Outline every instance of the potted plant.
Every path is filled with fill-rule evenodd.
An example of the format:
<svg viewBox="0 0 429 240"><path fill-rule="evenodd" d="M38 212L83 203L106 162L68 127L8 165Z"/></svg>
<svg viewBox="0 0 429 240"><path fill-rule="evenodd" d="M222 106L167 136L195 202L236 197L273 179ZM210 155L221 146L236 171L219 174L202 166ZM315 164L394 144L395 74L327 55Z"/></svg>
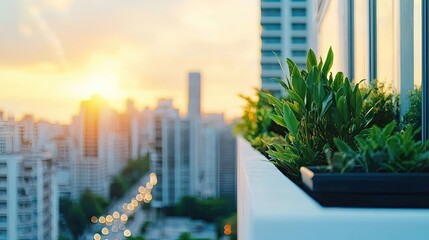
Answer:
<svg viewBox="0 0 429 240"><path fill-rule="evenodd" d="M334 54L330 48L325 61L317 60L314 52L310 50L307 57L307 66L306 70L300 70L291 59L287 59L289 74L285 82L278 80L285 90L286 94L285 99L279 99L267 92L261 92L261 96L273 106L273 111L267 114L274 122L285 129L285 137L283 142L264 141L268 148L267 154L283 173L299 185L303 186L306 191L323 205L328 206L403 207L429 207L428 195L429 189L421 185L422 181L429 180L425 173L405 173L408 171L426 171L428 162L424 157L427 144L413 141L414 132L409 128L402 133L395 133L395 121L389 124L381 122L379 116L377 121L373 121L378 110L391 106L391 114L384 120L397 120L395 100L393 95L388 96L393 103L386 104L385 94L381 92L372 93L377 90L374 85L370 85L367 90L360 88L360 83L352 84L341 71L333 75L330 71L333 61ZM360 154L366 157L375 153L369 153L367 144L371 140L381 145L374 149L378 154L383 149L390 158L382 161L393 161L411 164L410 162L418 160L422 167L414 169L383 169L366 172L359 168L358 163L364 166L365 159ZM382 144L392 144L398 141L410 148L401 148L403 152L394 152ZM339 156L343 157L344 169L338 171L341 162ZM407 181L417 183L413 187L407 186ZM380 138L381 131L385 135L384 143ZM408 201L410 194L417 197ZM380 129L375 124L387 127ZM401 181L406 175L408 180ZM381 100L374 101L374 96ZM388 183L392 190L389 191ZM356 168L350 168L351 164ZM316 166L310 168L306 166Z"/></svg>
<svg viewBox="0 0 429 240"><path fill-rule="evenodd" d="M380 207L413 207L418 208L429 207L429 161L428 142L416 141L414 137L417 131L413 131L410 126L400 132L393 132L397 123L393 121L382 129L377 126L371 128L368 135L356 136L357 151L340 139L334 139L338 152L332 153L327 147L326 152L329 166L315 167L301 167L302 180L311 195L320 203L325 206L339 206Z"/></svg>

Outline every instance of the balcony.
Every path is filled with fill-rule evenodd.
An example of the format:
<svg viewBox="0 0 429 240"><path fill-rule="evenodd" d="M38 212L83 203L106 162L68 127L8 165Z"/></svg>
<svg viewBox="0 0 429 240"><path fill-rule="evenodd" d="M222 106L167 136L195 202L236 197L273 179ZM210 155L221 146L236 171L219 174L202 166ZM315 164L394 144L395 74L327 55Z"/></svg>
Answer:
<svg viewBox="0 0 429 240"><path fill-rule="evenodd" d="M271 163L245 140L240 137L237 142L238 208L238 235L240 239L339 239L357 240L364 239L387 239L391 240L400 239L428 239L429 233L429 209L385 209L322 207L286 177Z"/></svg>

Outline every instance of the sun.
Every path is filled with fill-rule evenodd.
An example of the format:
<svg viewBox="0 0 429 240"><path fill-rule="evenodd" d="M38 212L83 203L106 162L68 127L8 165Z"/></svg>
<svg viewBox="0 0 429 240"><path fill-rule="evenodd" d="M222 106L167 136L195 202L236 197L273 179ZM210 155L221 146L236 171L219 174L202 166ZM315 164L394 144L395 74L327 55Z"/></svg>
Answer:
<svg viewBox="0 0 429 240"><path fill-rule="evenodd" d="M85 81L85 87L87 95L99 95L107 99L113 100L117 99L121 97L121 93L120 88L118 84L119 79L118 75L112 72L105 71L107 72L102 72L93 74L88 77L87 81Z"/></svg>

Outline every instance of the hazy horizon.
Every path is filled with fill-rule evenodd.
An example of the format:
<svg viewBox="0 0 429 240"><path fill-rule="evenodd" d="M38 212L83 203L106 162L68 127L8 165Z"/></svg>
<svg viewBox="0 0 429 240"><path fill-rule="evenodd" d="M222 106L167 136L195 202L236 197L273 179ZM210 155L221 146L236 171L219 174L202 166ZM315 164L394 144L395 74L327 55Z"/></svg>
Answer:
<svg viewBox="0 0 429 240"><path fill-rule="evenodd" d="M94 93L105 97L113 108L122 111L128 98L134 99L138 109L148 106L154 108L158 98L171 98L182 114L186 112L187 96L187 76L189 71L200 71L202 75L202 109L204 113L223 113L229 119L240 115L243 102L237 95L242 94L253 94L253 87L260 87L259 76L259 49L260 45L259 32L259 1L233 0L221 0L214 2L207 0L162 1L66 0L57 0L17 1L7 0L0 3L0 26L4 33L0 41L0 109L7 114L12 114L18 118L25 114L31 114L40 119L69 123L72 115L77 113L81 100L89 99Z"/></svg>

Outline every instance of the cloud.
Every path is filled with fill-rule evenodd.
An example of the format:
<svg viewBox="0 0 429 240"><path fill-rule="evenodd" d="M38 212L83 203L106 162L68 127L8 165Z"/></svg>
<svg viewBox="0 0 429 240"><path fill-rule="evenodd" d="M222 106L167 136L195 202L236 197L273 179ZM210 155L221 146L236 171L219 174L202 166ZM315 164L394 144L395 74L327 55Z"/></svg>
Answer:
<svg viewBox="0 0 429 240"><path fill-rule="evenodd" d="M50 26L47 21L42 15L39 8L35 5L32 5L28 3L26 9L27 12L30 17L41 32L44 38L50 45L53 49L59 60L62 66L66 66L68 65L61 40L59 38ZM26 31L23 32L26 33Z"/></svg>

